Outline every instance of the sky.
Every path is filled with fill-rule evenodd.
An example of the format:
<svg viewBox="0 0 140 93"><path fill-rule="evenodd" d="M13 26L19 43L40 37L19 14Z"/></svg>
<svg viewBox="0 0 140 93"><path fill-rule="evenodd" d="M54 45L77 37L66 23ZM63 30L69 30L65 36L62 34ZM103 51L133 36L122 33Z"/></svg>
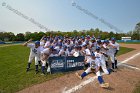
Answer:
<svg viewBox="0 0 140 93"><path fill-rule="evenodd" d="M135 26L139 21L140 23L140 10L139 12L140 6L140 0L5 0L0 0L0 32L3 31L12 32L16 34L19 33L24 33L28 31L33 32L37 32L41 31L46 32L45 28L41 28L36 24L24 18L23 15L27 17L29 18L27 19L34 19L34 21L41 25L50 30L57 31L72 31L76 29L77 30L87 30L93 28L93 29L98 28L102 30L103 31L124 32L128 32L129 31L134 30ZM83 8L82 9L89 11L89 12L108 23L116 27L119 31L112 29L106 24L86 14L82 11L76 8L77 5ZM9 6L13 9L18 11L19 13L17 14L11 10L10 10L6 7ZM72 1L76 3L76 6L75 6L72 6Z"/></svg>

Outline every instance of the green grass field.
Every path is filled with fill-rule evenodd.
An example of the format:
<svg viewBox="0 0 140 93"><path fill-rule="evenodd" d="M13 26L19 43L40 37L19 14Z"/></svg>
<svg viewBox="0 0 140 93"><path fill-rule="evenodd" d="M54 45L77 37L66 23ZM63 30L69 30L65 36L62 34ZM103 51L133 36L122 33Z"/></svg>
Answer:
<svg viewBox="0 0 140 93"><path fill-rule="evenodd" d="M132 48L120 47L120 50L117 55L118 56L122 54L124 54L131 51L136 50Z"/></svg>
<svg viewBox="0 0 140 93"><path fill-rule="evenodd" d="M34 62L31 66L32 70L28 73L26 73L26 67L28 59L29 52L29 48L28 48L18 45L14 46L4 47L0 47L0 93L13 93L22 89L26 87L32 86L32 85L46 81L54 78L59 77L63 75L62 73L58 74L49 75L51 74L49 74L45 76L41 76L40 73L36 75L34 69L35 71Z"/></svg>
<svg viewBox="0 0 140 93"><path fill-rule="evenodd" d="M137 84L135 89L133 93L140 93L140 80Z"/></svg>
<svg viewBox="0 0 140 93"><path fill-rule="evenodd" d="M1 47L0 48L0 93L13 93L25 88L33 85L36 84L52 79L59 77L65 74L60 73L58 74L51 74L53 75L48 74L45 76L41 76L40 73L37 74L36 75L34 69L35 71L34 62L31 66L32 70L28 73L26 73L26 67L28 59L29 52L29 48L18 45L15 46ZM132 51L133 49L121 47L121 51L117 54L119 55Z"/></svg>

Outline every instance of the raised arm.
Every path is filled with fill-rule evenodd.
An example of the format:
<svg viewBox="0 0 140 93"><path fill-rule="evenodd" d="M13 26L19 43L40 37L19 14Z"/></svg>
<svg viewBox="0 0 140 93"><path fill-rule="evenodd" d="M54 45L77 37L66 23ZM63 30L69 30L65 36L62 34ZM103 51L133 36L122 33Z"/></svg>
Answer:
<svg viewBox="0 0 140 93"><path fill-rule="evenodd" d="M27 46L28 43L32 41L32 39L29 39L28 41L23 44L23 46Z"/></svg>
<svg viewBox="0 0 140 93"><path fill-rule="evenodd" d="M39 40L42 41L46 36L45 35Z"/></svg>

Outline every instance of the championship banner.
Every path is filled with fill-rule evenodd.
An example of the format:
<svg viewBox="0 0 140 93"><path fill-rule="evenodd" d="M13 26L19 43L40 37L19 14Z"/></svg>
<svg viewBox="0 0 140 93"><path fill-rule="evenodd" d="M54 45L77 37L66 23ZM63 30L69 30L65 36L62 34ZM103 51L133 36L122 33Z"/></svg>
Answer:
<svg viewBox="0 0 140 93"><path fill-rule="evenodd" d="M69 57L66 57L66 71L74 71L83 69L84 65L84 58L85 60L84 56L75 57L71 56L67 56Z"/></svg>
<svg viewBox="0 0 140 93"><path fill-rule="evenodd" d="M63 72L74 71L83 69L84 65L84 56L75 57L71 56L67 56L69 57L50 57L48 61L49 61L49 62L51 73Z"/></svg>
<svg viewBox="0 0 140 93"><path fill-rule="evenodd" d="M50 71L52 73L61 72L65 72L66 66L65 58L66 59L65 57L49 57L49 58L48 62L49 60Z"/></svg>

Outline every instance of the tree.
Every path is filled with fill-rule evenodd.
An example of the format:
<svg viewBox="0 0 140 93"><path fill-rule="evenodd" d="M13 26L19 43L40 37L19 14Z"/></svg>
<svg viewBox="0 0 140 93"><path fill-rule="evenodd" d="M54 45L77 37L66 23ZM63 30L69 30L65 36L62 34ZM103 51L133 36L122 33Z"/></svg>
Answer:
<svg viewBox="0 0 140 93"><path fill-rule="evenodd" d="M24 41L25 40L24 35L23 33L20 33L16 35L16 41Z"/></svg>
<svg viewBox="0 0 140 93"><path fill-rule="evenodd" d="M133 40L140 40L140 22L138 23L137 23L133 31L129 31L127 34L127 35L132 37Z"/></svg>
<svg viewBox="0 0 140 93"><path fill-rule="evenodd" d="M138 23L137 23L133 32L133 35L135 36L133 36L135 39L140 40L140 22Z"/></svg>

